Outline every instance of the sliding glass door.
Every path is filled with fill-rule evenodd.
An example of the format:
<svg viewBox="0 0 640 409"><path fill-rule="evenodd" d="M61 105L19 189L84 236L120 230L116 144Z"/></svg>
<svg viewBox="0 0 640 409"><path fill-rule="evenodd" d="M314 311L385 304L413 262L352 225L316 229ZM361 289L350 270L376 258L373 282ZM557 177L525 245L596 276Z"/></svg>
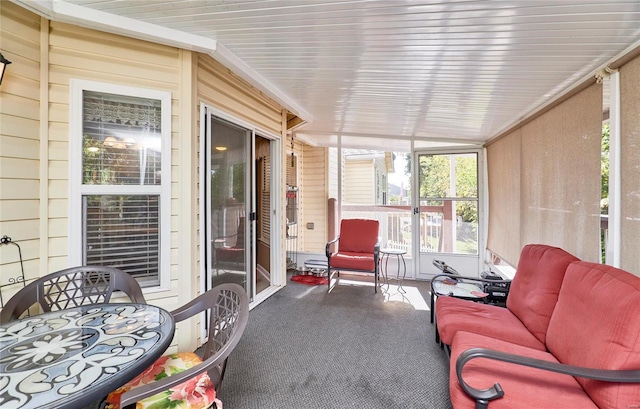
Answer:
<svg viewBox="0 0 640 409"><path fill-rule="evenodd" d="M208 113L207 118L206 168L204 182L206 186L205 201L205 231L207 247L206 257L207 261L207 282L204 288L209 288L222 283L238 283L244 286L249 294L253 293L255 253L254 242L254 228L252 184L253 177L252 148L253 132Z"/></svg>

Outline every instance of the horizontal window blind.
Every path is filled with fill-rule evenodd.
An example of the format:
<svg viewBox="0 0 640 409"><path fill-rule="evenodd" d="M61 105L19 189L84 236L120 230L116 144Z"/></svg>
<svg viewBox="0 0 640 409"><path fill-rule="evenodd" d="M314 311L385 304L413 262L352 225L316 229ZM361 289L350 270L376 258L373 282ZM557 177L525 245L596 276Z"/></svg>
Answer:
<svg viewBox="0 0 640 409"><path fill-rule="evenodd" d="M159 275L160 244L159 229L159 195L88 195L83 197L85 235L84 239L85 257L84 264L110 266L118 268L129 273L146 285L158 285Z"/></svg>
<svg viewBox="0 0 640 409"><path fill-rule="evenodd" d="M261 159L262 167L262 182L263 182L261 198L261 227L260 225L261 232L260 237L266 241L270 241L270 227L271 222L270 218L271 214L270 191L271 177L271 160L270 156L266 156L262 161Z"/></svg>

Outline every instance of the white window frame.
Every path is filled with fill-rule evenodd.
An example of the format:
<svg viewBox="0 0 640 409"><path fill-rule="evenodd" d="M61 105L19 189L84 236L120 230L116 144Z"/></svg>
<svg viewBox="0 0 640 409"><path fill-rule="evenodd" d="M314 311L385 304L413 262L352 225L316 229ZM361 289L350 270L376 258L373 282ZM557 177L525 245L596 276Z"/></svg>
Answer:
<svg viewBox="0 0 640 409"><path fill-rule="evenodd" d="M170 287L171 219L171 92L77 79L70 79L69 124L69 224L68 261L70 266L81 265L83 261L83 233L82 196L87 195L144 194L159 195L160 208L159 213L160 232L159 286L144 287L143 292L167 291ZM159 100L161 101L161 185L82 185L83 100L83 91L90 91Z"/></svg>

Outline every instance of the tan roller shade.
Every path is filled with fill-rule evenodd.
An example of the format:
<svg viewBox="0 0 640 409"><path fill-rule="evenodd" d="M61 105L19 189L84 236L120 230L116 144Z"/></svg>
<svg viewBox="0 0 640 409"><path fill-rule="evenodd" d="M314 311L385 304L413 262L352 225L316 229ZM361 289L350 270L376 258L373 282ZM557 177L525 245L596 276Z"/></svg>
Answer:
<svg viewBox="0 0 640 409"><path fill-rule="evenodd" d="M513 265L517 264L520 250L525 244L540 243L558 246L585 260L599 262L600 190L600 176L602 113L602 89L600 85L594 84L516 130L488 146L489 191L490 197L488 248Z"/></svg>
<svg viewBox="0 0 640 409"><path fill-rule="evenodd" d="M488 177L489 185L489 217L488 248L507 262L515 266L518 261L521 248L520 241L520 169L521 131L518 129L494 143L487 148Z"/></svg>
<svg viewBox="0 0 640 409"><path fill-rule="evenodd" d="M600 262L600 237L600 190L602 107L602 89L600 85L594 84L522 128L521 213L521 245L529 243L541 243L558 246L586 261Z"/></svg>
<svg viewBox="0 0 640 409"><path fill-rule="evenodd" d="M621 137L621 190L622 194L621 201L621 268L640 276L640 252L639 248L640 238L640 58L636 58L620 68L620 83L621 121L620 125Z"/></svg>

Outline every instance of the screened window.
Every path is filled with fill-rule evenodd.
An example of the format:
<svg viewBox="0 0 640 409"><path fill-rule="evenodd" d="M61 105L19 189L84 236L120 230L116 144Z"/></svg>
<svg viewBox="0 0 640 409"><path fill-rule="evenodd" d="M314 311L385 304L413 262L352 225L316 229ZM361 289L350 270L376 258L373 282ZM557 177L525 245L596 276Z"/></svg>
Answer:
<svg viewBox="0 0 640 409"><path fill-rule="evenodd" d="M80 257L82 264L112 266L130 273L145 287L162 285L163 278L161 272L168 269L168 257L169 189L170 159L168 146L170 135L168 121L170 97L168 93L156 93L149 97L144 95L153 91L116 87L125 92L119 93L105 92L104 86L82 87L75 94L81 97L81 138L77 138L81 165L81 177L77 179L77 196L80 224L78 228L82 245Z"/></svg>

